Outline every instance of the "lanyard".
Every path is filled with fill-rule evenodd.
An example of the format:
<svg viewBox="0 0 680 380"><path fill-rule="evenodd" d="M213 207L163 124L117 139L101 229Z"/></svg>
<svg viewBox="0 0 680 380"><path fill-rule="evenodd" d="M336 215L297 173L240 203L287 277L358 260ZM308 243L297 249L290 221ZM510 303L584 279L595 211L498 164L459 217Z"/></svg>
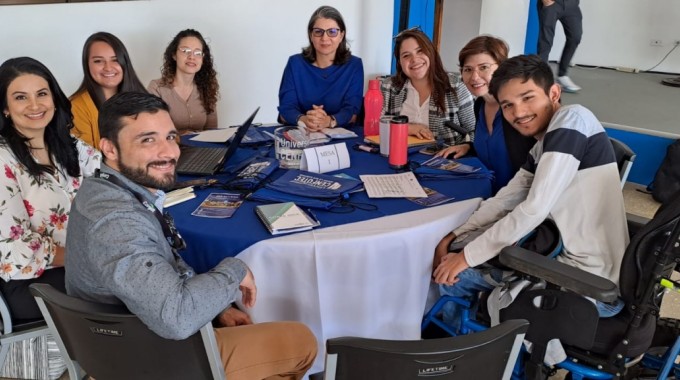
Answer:
<svg viewBox="0 0 680 380"><path fill-rule="evenodd" d="M178 252L176 251L186 248L186 244L176 228L172 217L168 212L161 213L153 204L146 200L142 194L129 188L125 183L116 177L106 173L104 173L97 169L94 176L105 180L126 190L135 196L140 203L149 211L152 212L161 225L165 237L172 250L174 255L178 258Z"/></svg>

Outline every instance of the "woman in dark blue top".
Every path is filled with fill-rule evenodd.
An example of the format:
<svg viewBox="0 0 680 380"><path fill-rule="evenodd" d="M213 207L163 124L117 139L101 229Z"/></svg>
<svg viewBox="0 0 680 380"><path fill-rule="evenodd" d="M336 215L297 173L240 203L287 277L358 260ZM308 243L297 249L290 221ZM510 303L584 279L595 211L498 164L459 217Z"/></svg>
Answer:
<svg viewBox="0 0 680 380"><path fill-rule="evenodd" d="M363 67L361 59L351 55L346 39L345 21L335 8L328 6L322 6L313 13L308 25L309 46L303 49L302 53L290 57L284 71L279 92L279 120L287 124L303 124L312 131L339 126L344 126L354 122L360 110L363 99Z"/></svg>
<svg viewBox="0 0 680 380"><path fill-rule="evenodd" d="M498 102L489 92L488 87L493 74L500 63L507 59L508 47L502 40L491 36L478 36L466 44L459 54L459 60L463 82L475 98L474 111L477 118L474 143L456 145L440 151L437 155L446 156L452 155L456 158L469 154L477 156L484 165L495 173L495 179L493 185L494 194L508 183L526 160L529 151L537 141L533 138L523 136L512 127L503 117Z"/></svg>

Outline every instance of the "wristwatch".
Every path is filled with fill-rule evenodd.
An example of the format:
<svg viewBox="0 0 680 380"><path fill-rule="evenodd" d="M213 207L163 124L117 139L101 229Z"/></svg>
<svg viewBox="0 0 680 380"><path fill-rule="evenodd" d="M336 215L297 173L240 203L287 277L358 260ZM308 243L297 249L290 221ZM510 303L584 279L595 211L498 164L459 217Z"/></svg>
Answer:
<svg viewBox="0 0 680 380"><path fill-rule="evenodd" d="M337 121L335 117L331 115L330 118L329 128L335 128L337 125Z"/></svg>

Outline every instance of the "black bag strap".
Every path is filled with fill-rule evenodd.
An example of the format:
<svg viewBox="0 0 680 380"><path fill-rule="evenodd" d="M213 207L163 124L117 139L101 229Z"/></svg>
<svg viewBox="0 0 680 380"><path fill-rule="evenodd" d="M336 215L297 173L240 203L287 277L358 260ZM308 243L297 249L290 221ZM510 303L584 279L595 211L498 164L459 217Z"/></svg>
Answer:
<svg viewBox="0 0 680 380"><path fill-rule="evenodd" d="M179 256L178 251L186 248L186 243L179 233L175 226L172 216L168 212L161 213L156 206L150 202L140 193L132 189L118 178L114 176L96 169L94 176L105 180L129 192L149 211L154 214L154 215L161 225L164 235L174 254L177 259Z"/></svg>

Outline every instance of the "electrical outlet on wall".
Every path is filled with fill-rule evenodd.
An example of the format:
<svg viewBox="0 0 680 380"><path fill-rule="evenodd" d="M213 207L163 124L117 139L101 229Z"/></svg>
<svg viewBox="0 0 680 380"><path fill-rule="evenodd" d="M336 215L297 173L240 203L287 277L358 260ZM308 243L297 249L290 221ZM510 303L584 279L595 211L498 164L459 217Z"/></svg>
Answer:
<svg viewBox="0 0 680 380"><path fill-rule="evenodd" d="M661 40L659 39L654 39L650 40L650 45L653 46L663 46L663 44Z"/></svg>

